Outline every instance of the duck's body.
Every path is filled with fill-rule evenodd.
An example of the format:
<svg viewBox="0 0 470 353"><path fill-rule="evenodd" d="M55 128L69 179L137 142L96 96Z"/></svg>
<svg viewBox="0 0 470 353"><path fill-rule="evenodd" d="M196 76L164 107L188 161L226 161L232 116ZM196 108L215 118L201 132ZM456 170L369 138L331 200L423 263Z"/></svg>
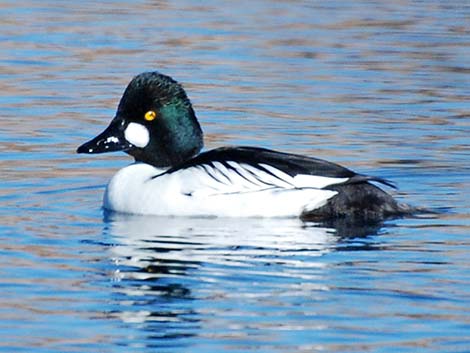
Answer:
<svg viewBox="0 0 470 353"><path fill-rule="evenodd" d="M239 176L233 178L235 183L214 179L211 173L222 175L213 168L208 174L205 168L194 167L172 173L166 173L150 165L142 163L137 163L124 168L114 175L107 187L104 198L104 208L116 211L137 214L172 216L207 217L295 217L324 205L328 199L335 195L334 191L303 188L270 186L259 184L253 184Z"/></svg>
<svg viewBox="0 0 470 353"><path fill-rule="evenodd" d="M170 216L277 217L297 217L314 220L327 220L344 217L367 220L378 220L411 212L408 206L399 204L388 194L369 182L373 181L391 186L389 182L383 179L358 174L348 169L327 161L254 147L225 147L198 154L202 146L202 133L189 100L181 86L169 77L153 72L139 75L131 81L120 103L116 117L104 132L78 149L78 153L98 153L119 150L123 150L135 157L136 163L122 169L111 180L106 189L104 200L104 208L115 211L138 214Z"/></svg>

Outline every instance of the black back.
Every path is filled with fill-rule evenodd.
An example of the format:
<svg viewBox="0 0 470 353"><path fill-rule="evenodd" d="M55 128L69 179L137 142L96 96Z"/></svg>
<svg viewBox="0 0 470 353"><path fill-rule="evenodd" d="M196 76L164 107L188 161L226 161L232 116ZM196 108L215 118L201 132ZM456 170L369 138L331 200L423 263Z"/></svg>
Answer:
<svg viewBox="0 0 470 353"><path fill-rule="evenodd" d="M347 178L346 184L354 184L375 181L389 186L395 188L393 183L385 179L377 177L358 174L348 169L337 164L320 159L294 154L280 152L263 148L243 146L237 146L235 147L223 147L204 152L195 157L167 170L165 173L171 173L180 170L203 165L209 165L213 166L213 162L219 162L225 165L229 169L234 169L227 163L231 161L241 164L246 164L262 170L272 175L272 173L261 165L269 165L293 177L300 174L336 178Z"/></svg>

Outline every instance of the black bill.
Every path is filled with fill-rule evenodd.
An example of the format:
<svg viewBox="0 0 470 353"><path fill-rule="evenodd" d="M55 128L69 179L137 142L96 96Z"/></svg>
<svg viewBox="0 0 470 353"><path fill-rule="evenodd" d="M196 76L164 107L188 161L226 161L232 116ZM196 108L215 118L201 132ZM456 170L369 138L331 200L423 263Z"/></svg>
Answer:
<svg viewBox="0 0 470 353"><path fill-rule="evenodd" d="M93 139L87 142L82 145L77 149L77 153L83 153L92 154L109 152L118 151L126 151L134 146L126 140L124 136L124 127L121 119L117 119L115 118L107 128L103 132Z"/></svg>

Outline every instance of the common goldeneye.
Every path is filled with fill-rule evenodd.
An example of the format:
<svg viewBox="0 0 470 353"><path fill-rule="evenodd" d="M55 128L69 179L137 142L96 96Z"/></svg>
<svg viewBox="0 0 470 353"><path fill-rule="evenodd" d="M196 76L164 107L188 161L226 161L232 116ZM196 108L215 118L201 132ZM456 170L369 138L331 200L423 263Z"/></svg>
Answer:
<svg viewBox="0 0 470 353"><path fill-rule="evenodd" d="M339 165L319 159L255 147L223 147L200 153L203 146L203 134L190 101L181 85L170 77L157 72L145 72L132 79L121 98L116 115L107 128L96 137L78 148L77 152L90 154L117 151L124 151L135 158L135 163L124 168L114 175L106 188L103 204L106 209L126 213L171 216L285 217L299 217L305 220L325 221L340 218L351 218L365 220L377 220L411 213L413 208L396 202L390 195L370 182L375 182L394 187L392 183L382 178L359 174Z"/></svg>

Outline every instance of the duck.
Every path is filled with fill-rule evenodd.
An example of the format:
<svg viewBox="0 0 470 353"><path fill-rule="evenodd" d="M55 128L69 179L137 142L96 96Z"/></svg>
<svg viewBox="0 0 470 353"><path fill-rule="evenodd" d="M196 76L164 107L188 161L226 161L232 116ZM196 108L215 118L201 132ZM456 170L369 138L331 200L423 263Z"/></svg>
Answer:
<svg viewBox="0 0 470 353"><path fill-rule="evenodd" d="M140 215L196 217L295 217L308 221L323 221L339 219L358 220L368 222L403 216L413 212L413 207L397 202L383 187L396 188L392 182L384 178L357 173L338 164L317 158L252 146L227 146L201 152L203 148L203 133L190 100L182 85L172 78L157 71L140 73L130 81L121 98L115 115L108 127L94 138L78 147L77 153L93 154L123 151L134 158L134 162L120 170L112 177L105 189L103 200L103 208L108 211Z"/></svg>

